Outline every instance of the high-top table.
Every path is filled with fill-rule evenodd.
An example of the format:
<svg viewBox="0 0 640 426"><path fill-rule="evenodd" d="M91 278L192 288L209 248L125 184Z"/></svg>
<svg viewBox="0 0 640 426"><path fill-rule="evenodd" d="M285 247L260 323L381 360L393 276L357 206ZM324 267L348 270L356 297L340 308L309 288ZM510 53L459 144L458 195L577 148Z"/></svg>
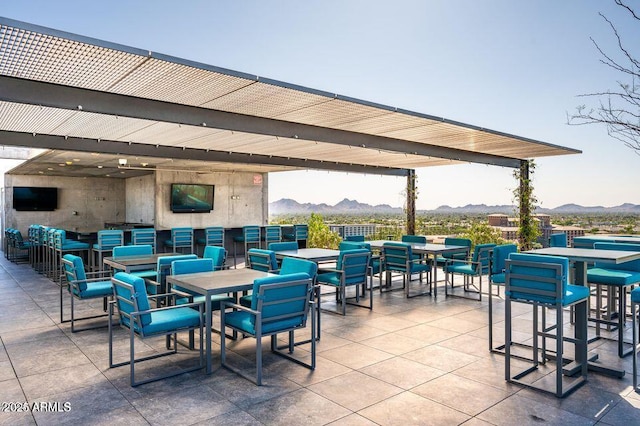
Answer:
<svg viewBox="0 0 640 426"><path fill-rule="evenodd" d="M437 298L437 266L436 259L438 255L442 255L444 253L453 253L468 252L469 248L465 246L451 245L431 243L424 244L414 243L403 243L410 245L414 253L419 254L429 255L433 256L433 296ZM381 249L385 243L397 243L400 241L380 240L374 240L370 241L365 241L373 248Z"/></svg>
<svg viewBox="0 0 640 426"><path fill-rule="evenodd" d="M281 259L285 257L292 257L311 261L317 263L336 261L340 254L339 250L319 248L302 248L295 250L291 250L275 251L276 258Z"/></svg>
<svg viewBox="0 0 640 426"><path fill-rule="evenodd" d="M606 263L617 264L640 259L640 248L636 251L607 250L579 248L557 247L547 247L549 248L536 249L525 252L530 254L547 255L566 257L574 263L575 271L573 284L587 286L587 264L591 262ZM575 362L565 367L565 369L570 375L574 372L578 370L581 363L587 361L589 370L598 372L618 377L623 377L625 373L624 369L617 369L591 363L599 358L597 354L587 360L576 357ZM581 339L588 336L575 336ZM625 313L619 313L621 316Z"/></svg>
<svg viewBox="0 0 640 426"><path fill-rule="evenodd" d="M219 294L236 293L243 291L251 290L253 287L254 280L277 275L269 273L245 268L240 269L230 269L217 271L167 276L167 283L179 286L197 294L205 295L206 353L206 370L207 374L211 374L212 370L212 352L211 347L212 319L211 296ZM224 329L220 331L224 334Z"/></svg>

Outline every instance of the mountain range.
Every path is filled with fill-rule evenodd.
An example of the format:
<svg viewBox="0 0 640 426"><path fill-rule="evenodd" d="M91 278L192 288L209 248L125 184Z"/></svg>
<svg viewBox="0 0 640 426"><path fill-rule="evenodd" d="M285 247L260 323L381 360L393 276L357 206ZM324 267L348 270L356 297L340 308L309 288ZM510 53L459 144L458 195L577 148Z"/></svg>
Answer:
<svg viewBox="0 0 640 426"><path fill-rule="evenodd" d="M269 203L269 210L272 215L291 214L305 214L316 213L325 214L329 213L340 214L369 214L373 213L386 214L398 214L403 212L402 207L393 207L387 204L371 205L346 198L332 206L325 203L318 204L308 203L300 203L292 199L282 199ZM579 213L577 214L595 213L640 214L640 205L626 203L621 205L612 207L594 206L583 206L575 204L566 204L551 209L538 207L535 213L560 214ZM421 210L418 212L430 213L457 214L485 214L498 213L512 215L515 211L515 205L499 205L469 204L459 207L441 206L433 210Z"/></svg>

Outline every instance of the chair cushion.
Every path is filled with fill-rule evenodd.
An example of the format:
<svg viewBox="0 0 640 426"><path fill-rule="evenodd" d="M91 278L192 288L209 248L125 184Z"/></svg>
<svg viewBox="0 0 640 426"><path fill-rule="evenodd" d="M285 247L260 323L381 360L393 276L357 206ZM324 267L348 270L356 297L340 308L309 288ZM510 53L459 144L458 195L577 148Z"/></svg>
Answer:
<svg viewBox="0 0 640 426"><path fill-rule="evenodd" d="M174 308L165 310L155 311L150 314L151 322L147 325L143 326L143 330L145 334L155 334L167 332L177 329L182 328L196 327L200 325L200 313L194 309L181 307L183 308Z"/></svg>
<svg viewBox="0 0 640 426"><path fill-rule="evenodd" d="M248 295L247 295L240 297L239 301L240 305L246 307L251 308L252 295L250 294Z"/></svg>
<svg viewBox="0 0 640 426"><path fill-rule="evenodd" d="M80 292L84 291L86 288L86 275L84 266L83 261L81 257L69 254L67 254L62 257L73 264L73 268L75 271L75 277L78 282L78 285ZM66 264L64 267L66 272L71 272ZM67 279L73 278L68 275L67 274Z"/></svg>
<svg viewBox="0 0 640 426"><path fill-rule="evenodd" d="M564 307L584 299L588 299L590 295L589 287L584 286L580 286L568 284L566 288L565 294L562 301Z"/></svg>
<svg viewBox="0 0 640 426"><path fill-rule="evenodd" d="M244 311L237 311L233 312L225 313L225 321L226 325L233 327L244 333L255 336L256 332L254 326L255 316L248 312ZM301 317L294 317L294 318L264 323L262 327L262 333L265 334L276 331L287 330L301 325Z"/></svg>
<svg viewBox="0 0 640 426"><path fill-rule="evenodd" d="M640 287L638 287L631 291L631 301L634 303L640 303Z"/></svg>
<svg viewBox="0 0 640 426"><path fill-rule="evenodd" d="M492 274L491 277L491 282L495 284L504 284L506 281L506 274L504 273L499 273L497 274Z"/></svg>
<svg viewBox="0 0 640 426"><path fill-rule="evenodd" d="M103 297L105 297L113 295L113 289L112 284L110 280L105 281L87 282L85 290L81 291L79 295L80 298L85 299Z"/></svg>
<svg viewBox="0 0 640 426"><path fill-rule="evenodd" d="M640 283L640 272L620 270L618 269L612 269L596 267L587 270L587 279L589 283L622 286Z"/></svg>
<svg viewBox="0 0 640 426"><path fill-rule="evenodd" d="M326 272L318 274L316 281L319 284L331 285L336 286L341 286L341 274L334 272Z"/></svg>
<svg viewBox="0 0 640 426"><path fill-rule="evenodd" d="M114 278L127 284L133 286L133 294L125 294L126 290L120 286L116 286L116 293L126 299L131 300L131 298L135 298L138 306L139 311L146 311L150 309L149 301L147 297L146 286L143 279L124 272L119 272L114 275ZM152 319L150 314L142 314L141 319L142 325L145 326L149 324ZM119 303L119 308L129 311L131 310L130 306L123 303Z"/></svg>
<svg viewBox="0 0 640 426"><path fill-rule="evenodd" d="M66 240L63 244L62 246L62 250L69 250L67 251L76 250L88 250L91 246L87 243L85 243L77 241L70 240Z"/></svg>
<svg viewBox="0 0 640 426"><path fill-rule="evenodd" d="M446 266L446 271L452 273L456 273L468 275L477 275L477 269L472 266L474 265L468 264L458 263L454 263Z"/></svg>

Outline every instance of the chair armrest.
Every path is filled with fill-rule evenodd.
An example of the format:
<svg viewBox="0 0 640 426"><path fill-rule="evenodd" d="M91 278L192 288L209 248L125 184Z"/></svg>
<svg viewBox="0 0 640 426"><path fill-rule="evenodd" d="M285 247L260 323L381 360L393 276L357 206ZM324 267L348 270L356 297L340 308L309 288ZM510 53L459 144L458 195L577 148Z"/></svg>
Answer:
<svg viewBox="0 0 640 426"><path fill-rule="evenodd" d="M187 307L188 308L196 307L201 310L204 305L204 302L193 302L185 304L168 306L141 311L132 312L130 315L133 316L137 316L154 312Z"/></svg>
<svg viewBox="0 0 640 426"><path fill-rule="evenodd" d="M231 308L244 311L249 313L253 315L257 315L261 313L260 312L244 306L231 302L222 302L221 305L221 313L222 311L223 313L226 308Z"/></svg>
<svg viewBox="0 0 640 426"><path fill-rule="evenodd" d="M345 271L333 268L322 268L321 272L322 270L323 274L325 272L329 272L342 273Z"/></svg>
<svg viewBox="0 0 640 426"><path fill-rule="evenodd" d="M172 288L171 291L172 294L174 294L174 297L177 296L189 298L190 300L192 299L194 295L193 294L181 291L174 288Z"/></svg>

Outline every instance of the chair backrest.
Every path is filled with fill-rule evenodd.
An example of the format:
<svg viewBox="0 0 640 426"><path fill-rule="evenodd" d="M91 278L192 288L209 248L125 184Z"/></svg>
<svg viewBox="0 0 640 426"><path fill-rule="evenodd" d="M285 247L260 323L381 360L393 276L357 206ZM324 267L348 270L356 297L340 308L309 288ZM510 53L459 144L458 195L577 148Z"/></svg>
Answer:
<svg viewBox="0 0 640 426"><path fill-rule="evenodd" d="M86 279L87 279L83 261L81 257L70 254L65 254L62 258L63 271L66 279L70 286L69 290L74 292L74 294L79 295L87 289ZM73 286L74 290L71 289Z"/></svg>
<svg viewBox="0 0 640 426"><path fill-rule="evenodd" d="M49 228L47 231L47 236L46 243L47 241L47 246L52 249L55 248L55 233L59 230L55 228Z"/></svg>
<svg viewBox="0 0 640 426"><path fill-rule="evenodd" d="M609 250L632 251L636 252L640 251L640 245L636 244L620 243L616 243L596 242L594 245L594 249L603 250ZM630 261L616 264L608 263L596 262L595 267L610 269L640 272L640 259L638 260Z"/></svg>
<svg viewBox="0 0 640 426"><path fill-rule="evenodd" d="M270 241L280 242L282 238L282 233L281 226L277 225L270 225L265 227L265 241L269 242Z"/></svg>
<svg viewBox="0 0 640 426"><path fill-rule="evenodd" d="M259 243L260 241L260 226L250 225L249 226L245 226L241 229L243 229L243 235L245 243Z"/></svg>
<svg viewBox="0 0 640 426"><path fill-rule="evenodd" d="M272 332L305 326L309 310L312 281L306 273L298 273L258 279L254 280L251 304L251 309L261 312L261 325L263 332ZM252 314L250 321L252 325L256 325L255 318Z"/></svg>
<svg viewBox="0 0 640 426"><path fill-rule="evenodd" d="M193 244L194 240L192 227L180 227L176 228L171 228L171 240L173 243L173 249L182 248L188 248L193 252Z"/></svg>
<svg viewBox="0 0 640 426"><path fill-rule="evenodd" d="M201 259L174 260L171 265L171 271L173 275L189 274L194 273L206 272L210 272L215 270L213 260L208 258L206 259Z"/></svg>
<svg viewBox="0 0 640 426"><path fill-rule="evenodd" d="M294 232L296 241L305 240L309 239L308 238L308 225L306 224L298 224L294 225Z"/></svg>
<svg viewBox="0 0 640 426"><path fill-rule="evenodd" d="M269 250L276 251L281 251L298 250L298 243L295 241L290 241L286 242L281 242L269 243L268 248Z"/></svg>
<svg viewBox="0 0 640 426"><path fill-rule="evenodd" d="M402 235L401 240L403 242L407 243L422 244L426 244L428 239L424 236L418 235Z"/></svg>
<svg viewBox="0 0 640 426"><path fill-rule="evenodd" d="M511 253L517 253L517 245L513 244L506 244L502 245L498 245L493 248L492 257L492 261L491 274L499 274L504 273L506 261Z"/></svg>
<svg viewBox="0 0 640 426"><path fill-rule="evenodd" d="M360 242L364 242L365 240L365 236L363 235L347 235L349 236L345 236L344 241Z"/></svg>
<svg viewBox="0 0 640 426"><path fill-rule="evenodd" d="M318 270L318 265L314 262L302 259L287 257L285 257L282 261L279 273L279 275L286 275L298 273L306 273L315 282Z"/></svg>
<svg viewBox="0 0 640 426"><path fill-rule="evenodd" d="M265 272L274 271L278 269L275 253L273 250L253 249L248 249L248 267L251 269L257 270Z"/></svg>
<svg viewBox="0 0 640 426"><path fill-rule="evenodd" d="M53 234L54 242L54 246L56 250L62 250L64 243L66 240L66 231L61 229L56 229Z"/></svg>
<svg viewBox="0 0 640 426"><path fill-rule="evenodd" d="M214 227L209 227L205 228L205 246L217 246L224 247L224 228L219 226Z"/></svg>
<svg viewBox="0 0 640 426"><path fill-rule="evenodd" d="M574 237L572 243L573 248L587 248L591 249L594 248L594 244L599 241L597 237L593 238L589 237Z"/></svg>
<svg viewBox="0 0 640 426"><path fill-rule="evenodd" d="M120 318L120 323L125 326L131 327L131 313L149 310L150 306L147 296L146 287L143 279L139 277L123 272L117 272L111 279L113 287L114 297ZM134 324L134 329L144 335L144 327L151 324L151 314L147 313L139 316Z"/></svg>
<svg viewBox="0 0 640 426"><path fill-rule="evenodd" d="M551 234L549 240L549 246L552 247L567 247L567 234L565 233L557 233L555 234Z"/></svg>
<svg viewBox="0 0 640 426"><path fill-rule="evenodd" d="M136 256L145 256L153 254L153 247L150 245L134 245L132 246L117 246L113 248L112 255L114 259L117 258Z"/></svg>
<svg viewBox="0 0 640 426"><path fill-rule="evenodd" d="M446 237L444 241L444 245L450 245L463 246L468 247L468 251L471 251L472 241L466 238L450 237ZM442 257L452 259L465 259L469 253L450 253L446 252L442 254Z"/></svg>
<svg viewBox="0 0 640 426"><path fill-rule="evenodd" d="M162 256L158 258L156 267L157 275L156 281L161 285L161 288L163 288L166 281L166 277L169 273L173 261L179 260L198 259L197 255L193 254L186 254L184 255Z"/></svg>
<svg viewBox="0 0 640 426"><path fill-rule="evenodd" d="M364 249L362 248L370 249L370 244L362 242L352 241L342 241L339 245L339 250L342 251L358 249Z"/></svg>
<svg viewBox="0 0 640 426"><path fill-rule="evenodd" d="M385 269L397 271L407 272L407 265L412 257L412 247L407 243L386 242L384 243L381 251Z"/></svg>
<svg viewBox="0 0 640 426"><path fill-rule="evenodd" d="M98 232L98 244L101 250L111 250L115 247L124 245L124 234L122 230L102 230Z"/></svg>
<svg viewBox="0 0 640 426"><path fill-rule="evenodd" d="M225 248L218 246L206 246L203 253L203 258L211 259L213 262L215 270L220 270L224 268L224 264L226 257L226 252Z"/></svg>
<svg viewBox="0 0 640 426"><path fill-rule="evenodd" d="M540 255L521 253L512 253L506 263L506 294L513 299L532 301L550 305L561 304L565 294L568 280L567 276L569 264L568 258L564 257Z"/></svg>
<svg viewBox="0 0 640 426"><path fill-rule="evenodd" d="M485 244L479 244L475 246L472 258L472 266L475 271L478 266L480 266L480 273L485 274L489 274L489 268L491 256L491 251L497 245L493 243L487 243Z"/></svg>
<svg viewBox="0 0 640 426"><path fill-rule="evenodd" d="M134 228L131 232L131 240L133 245L149 245L152 247L152 251L155 252L156 244L156 232L154 228Z"/></svg>
<svg viewBox="0 0 640 426"><path fill-rule="evenodd" d="M336 269L343 271L344 284L348 285L366 283L368 273L368 269L371 255L370 251L366 249L355 249L351 250L341 251L337 261Z"/></svg>

